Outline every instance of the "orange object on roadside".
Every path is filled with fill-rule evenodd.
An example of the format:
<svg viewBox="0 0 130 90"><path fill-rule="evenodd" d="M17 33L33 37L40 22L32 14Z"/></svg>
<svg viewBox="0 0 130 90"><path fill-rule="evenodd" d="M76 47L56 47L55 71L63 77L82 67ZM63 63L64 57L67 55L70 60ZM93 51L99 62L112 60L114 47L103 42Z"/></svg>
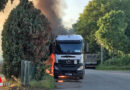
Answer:
<svg viewBox="0 0 130 90"><path fill-rule="evenodd" d="M54 70L55 57L55 44L53 43L51 47L50 45L50 52L51 50L50 57L49 56L48 60L46 60L45 64L47 65L51 65L46 71L49 75L53 76Z"/></svg>
<svg viewBox="0 0 130 90"><path fill-rule="evenodd" d="M58 78L62 78L63 79L67 78L67 76L58 76Z"/></svg>
<svg viewBox="0 0 130 90"><path fill-rule="evenodd" d="M55 57L55 54L53 53L52 52L49 58L45 63L47 65L51 65L47 70L46 68L46 73L51 74L49 75L53 76L54 70Z"/></svg>
<svg viewBox="0 0 130 90"><path fill-rule="evenodd" d="M0 87L3 87L3 84L1 76L0 79Z"/></svg>
<svg viewBox="0 0 130 90"><path fill-rule="evenodd" d="M63 83L65 81L61 80L56 81L59 83Z"/></svg>
<svg viewBox="0 0 130 90"><path fill-rule="evenodd" d="M52 59L51 66L51 73L54 73L54 68L55 58L55 54L53 52L51 55L51 61Z"/></svg>

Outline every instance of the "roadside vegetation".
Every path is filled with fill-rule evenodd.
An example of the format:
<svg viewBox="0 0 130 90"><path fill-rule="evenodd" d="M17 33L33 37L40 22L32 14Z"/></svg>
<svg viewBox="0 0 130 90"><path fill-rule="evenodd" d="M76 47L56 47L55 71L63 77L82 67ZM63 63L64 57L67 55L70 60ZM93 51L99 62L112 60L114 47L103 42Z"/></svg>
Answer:
<svg viewBox="0 0 130 90"><path fill-rule="evenodd" d="M100 53L100 47L102 46L104 49L104 62L103 64L98 66L97 69L125 69L130 70L130 56L129 58L130 50L130 9L130 4L129 6L130 0L91 0L87 6L85 8L82 14L81 14L77 23L73 25L73 27L76 33L81 35L84 37L85 41L89 43L89 52L87 53Z"/></svg>
<svg viewBox="0 0 130 90"><path fill-rule="evenodd" d="M0 62L0 74L3 72L1 71L2 69L2 64Z"/></svg>
<svg viewBox="0 0 130 90"><path fill-rule="evenodd" d="M5 7L5 6L8 1L9 0L1 0L0 3L0 11L2 11Z"/></svg>
<svg viewBox="0 0 130 90"><path fill-rule="evenodd" d="M4 87L10 90L52 90L56 87L54 78L51 76L47 74L45 75L44 76L42 80L36 80L34 79L30 81L28 85L22 85L21 81L18 79L14 77L12 77L12 79L5 81L3 82L6 83Z"/></svg>
<svg viewBox="0 0 130 90"><path fill-rule="evenodd" d="M3 74L4 74L6 78L11 78L12 75L18 78L20 74L21 68L21 61L23 60L27 60L33 62L31 63L35 63L38 68L35 69L37 69L35 75L36 79L41 79L41 76L43 76L45 69L44 71L44 66L43 62L46 61L49 56L49 46L51 42L51 30L50 28L48 19L42 14L40 10L36 9L33 5L33 3L27 0L20 0L20 2L18 6L12 10L9 16L4 25L2 33L2 41L3 59L4 59L3 66L2 71L3 69Z"/></svg>
<svg viewBox="0 0 130 90"><path fill-rule="evenodd" d="M48 58L50 53L49 48L52 38L52 33L48 19L42 13L42 12L34 7L32 2L28 0L20 0L20 2L18 6L12 10L5 23L3 28L2 35L2 46L4 62L3 63L2 72L7 80L10 81L14 81L10 84L13 85L12 88L14 90L13 88L23 88L22 85L20 78L21 70L21 61L23 60L27 60L34 64L35 68L33 72L34 72L32 78L30 79L34 80L30 82L30 86L32 87L39 88L54 88L55 86L53 77L46 75L45 68L46 70L46 67L44 63ZM5 6L7 1L10 1L8 0L1 0L0 5L0 11L4 9ZM17 81L19 81L18 85L17 82ZM12 1L14 0L10 0ZM1 5L2 3L2 7ZM13 75L13 79L12 77Z"/></svg>
<svg viewBox="0 0 130 90"><path fill-rule="evenodd" d="M36 80L35 80L30 81L29 85L30 83L30 88L41 88L50 89L54 89L55 87L55 82L53 77L48 75L45 75L43 79L43 80L38 81Z"/></svg>
<svg viewBox="0 0 130 90"><path fill-rule="evenodd" d="M102 63L104 64L97 66L97 68L95 69L102 70L130 70L130 55L125 55L123 56L117 56L107 60Z"/></svg>

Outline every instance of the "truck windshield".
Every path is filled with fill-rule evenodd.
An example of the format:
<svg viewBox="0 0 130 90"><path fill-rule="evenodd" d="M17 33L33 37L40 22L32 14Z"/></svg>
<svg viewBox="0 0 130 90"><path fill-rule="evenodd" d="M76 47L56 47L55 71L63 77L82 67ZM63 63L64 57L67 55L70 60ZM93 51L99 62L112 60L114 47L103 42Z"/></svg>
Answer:
<svg viewBox="0 0 130 90"><path fill-rule="evenodd" d="M56 53L61 54L59 53L64 54L78 54L82 53L82 43L81 42L79 43L80 42L76 43L65 43L61 42L63 43L57 43L56 48Z"/></svg>

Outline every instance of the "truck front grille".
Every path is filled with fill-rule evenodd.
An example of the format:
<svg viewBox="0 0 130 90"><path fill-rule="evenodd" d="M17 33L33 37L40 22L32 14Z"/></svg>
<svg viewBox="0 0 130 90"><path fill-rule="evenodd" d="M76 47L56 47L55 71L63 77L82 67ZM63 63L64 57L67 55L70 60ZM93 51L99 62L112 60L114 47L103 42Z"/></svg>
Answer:
<svg viewBox="0 0 130 90"><path fill-rule="evenodd" d="M58 63L62 65L70 66L71 65L75 65L75 61L73 60L59 60ZM79 64L79 60L76 60L77 64Z"/></svg>
<svg viewBox="0 0 130 90"><path fill-rule="evenodd" d="M61 64L65 65L65 64L69 65L73 65L74 64L74 60L59 60L58 63Z"/></svg>

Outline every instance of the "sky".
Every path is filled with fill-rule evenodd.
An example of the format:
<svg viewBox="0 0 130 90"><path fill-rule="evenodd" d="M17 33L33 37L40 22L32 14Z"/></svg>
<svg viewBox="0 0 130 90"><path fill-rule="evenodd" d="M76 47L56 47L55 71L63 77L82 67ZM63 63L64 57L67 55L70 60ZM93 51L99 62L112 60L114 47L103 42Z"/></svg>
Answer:
<svg viewBox="0 0 130 90"><path fill-rule="evenodd" d="M62 23L64 26L64 27L68 28L72 28L72 26L78 19L80 15L83 11L85 7L88 3L90 0L63 0L64 5L65 3L65 8L63 10L63 14L61 18L62 19ZM7 18L8 15L13 8L15 8L15 7L18 3L18 1L16 0L14 0L14 3L12 4L9 3L11 2L8 2L6 7L4 11L2 12L0 12L0 60L2 60L2 56L1 43L1 33L4 22ZM5 12L7 13L4 13Z"/></svg>
<svg viewBox="0 0 130 90"><path fill-rule="evenodd" d="M72 27L72 24L76 23L76 22L78 19L80 15L83 11L86 5L87 5L90 0L64 0L64 1L66 5L66 7L63 12L64 12L64 16L62 18L63 24L65 27L70 28Z"/></svg>

